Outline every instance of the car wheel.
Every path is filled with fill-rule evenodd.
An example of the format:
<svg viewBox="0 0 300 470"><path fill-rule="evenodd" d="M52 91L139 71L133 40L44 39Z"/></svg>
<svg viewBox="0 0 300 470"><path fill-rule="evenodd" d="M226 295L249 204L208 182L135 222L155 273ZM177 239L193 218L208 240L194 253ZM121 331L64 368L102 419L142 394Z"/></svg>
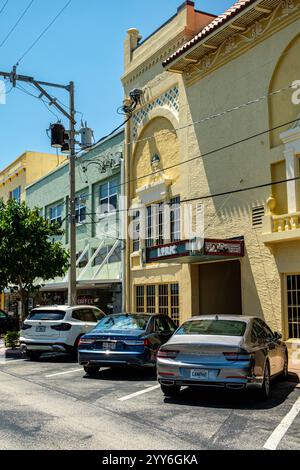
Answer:
<svg viewBox="0 0 300 470"><path fill-rule="evenodd" d="M164 395L168 397L176 397L179 395L181 387L178 385L165 385L161 384L161 389Z"/></svg>
<svg viewBox="0 0 300 470"><path fill-rule="evenodd" d="M263 399L268 399L270 394L270 367L268 362L266 362L264 370L264 375L262 387L260 390L260 397Z"/></svg>
<svg viewBox="0 0 300 470"><path fill-rule="evenodd" d="M94 366L84 366L84 370L88 376L95 376L99 373L100 367Z"/></svg>
<svg viewBox="0 0 300 470"><path fill-rule="evenodd" d="M27 351L26 354L28 358L32 361L36 361L40 358L41 354L40 352L36 351Z"/></svg>
<svg viewBox="0 0 300 470"><path fill-rule="evenodd" d="M284 364L283 371L282 369L281 379L283 380L287 380L288 378L288 355L289 354L285 353Z"/></svg>

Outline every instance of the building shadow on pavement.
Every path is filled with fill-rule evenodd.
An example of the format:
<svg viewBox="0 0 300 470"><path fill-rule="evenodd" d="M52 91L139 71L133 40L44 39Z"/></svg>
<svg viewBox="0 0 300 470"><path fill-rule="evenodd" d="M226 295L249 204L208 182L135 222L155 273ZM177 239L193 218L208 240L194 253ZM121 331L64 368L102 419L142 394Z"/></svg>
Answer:
<svg viewBox="0 0 300 470"><path fill-rule="evenodd" d="M84 376L85 379L94 380L101 380L125 382L138 381L156 381L156 370L153 368L123 367L115 367L111 368L105 368L101 369L97 375L92 377L87 375Z"/></svg>
<svg viewBox="0 0 300 470"><path fill-rule="evenodd" d="M259 394L252 390L229 390L224 388L190 387L182 389L178 397L174 398L170 398L166 397L163 401L167 404L173 404L189 406L197 406L201 407L248 410L263 410L275 408L284 402L297 386L299 379L297 374L290 373L287 381L281 381L279 379L272 380L270 396L268 400L264 400L259 397Z"/></svg>

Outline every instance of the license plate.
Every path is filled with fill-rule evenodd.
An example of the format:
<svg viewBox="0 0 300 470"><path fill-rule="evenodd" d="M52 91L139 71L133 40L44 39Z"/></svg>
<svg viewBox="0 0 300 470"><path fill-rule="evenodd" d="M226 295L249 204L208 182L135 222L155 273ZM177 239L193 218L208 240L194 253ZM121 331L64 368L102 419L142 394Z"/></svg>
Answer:
<svg viewBox="0 0 300 470"><path fill-rule="evenodd" d="M46 331L46 327L44 326L40 326L36 327L36 332L41 332L39 333L44 332Z"/></svg>
<svg viewBox="0 0 300 470"><path fill-rule="evenodd" d="M192 369L190 372L190 378L196 378L202 380L208 380L208 370L204 369Z"/></svg>
<svg viewBox="0 0 300 470"><path fill-rule="evenodd" d="M115 350L116 348L116 343L110 342L103 342L103 349L106 350Z"/></svg>

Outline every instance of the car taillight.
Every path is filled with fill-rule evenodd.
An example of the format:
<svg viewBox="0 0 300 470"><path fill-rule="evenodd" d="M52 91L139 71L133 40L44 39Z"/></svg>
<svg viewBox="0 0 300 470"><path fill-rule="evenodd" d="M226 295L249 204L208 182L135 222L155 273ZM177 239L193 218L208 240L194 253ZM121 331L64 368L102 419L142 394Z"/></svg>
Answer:
<svg viewBox="0 0 300 470"><path fill-rule="evenodd" d="M159 350L157 354L157 357L160 358L168 358L175 359L178 353L178 351L170 350Z"/></svg>
<svg viewBox="0 0 300 470"><path fill-rule="evenodd" d="M149 339L147 338L145 338L143 344L145 344L143 345L147 347L151 345L151 343Z"/></svg>
<svg viewBox="0 0 300 470"><path fill-rule="evenodd" d="M21 328L21 330L26 330L32 328L32 325L24 324L23 324Z"/></svg>
<svg viewBox="0 0 300 470"><path fill-rule="evenodd" d="M66 323L62 323L57 325L52 325L51 328L57 331L67 331L71 329L71 324Z"/></svg>
<svg viewBox="0 0 300 470"><path fill-rule="evenodd" d="M254 356L250 353L246 351L235 351L233 352L223 352L223 354L228 361L250 361L253 357Z"/></svg>
<svg viewBox="0 0 300 470"><path fill-rule="evenodd" d="M91 338L80 338L79 343L79 345L84 344L92 344L95 340Z"/></svg>

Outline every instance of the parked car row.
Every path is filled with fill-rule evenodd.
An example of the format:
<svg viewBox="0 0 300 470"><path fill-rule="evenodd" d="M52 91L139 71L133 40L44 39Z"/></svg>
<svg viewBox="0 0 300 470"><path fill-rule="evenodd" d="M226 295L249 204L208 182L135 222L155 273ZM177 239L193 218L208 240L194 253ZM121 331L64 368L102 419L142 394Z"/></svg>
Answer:
<svg viewBox="0 0 300 470"><path fill-rule="evenodd" d="M37 359L45 351L68 352L77 356L86 373L93 376L97 374L101 367L129 366L146 367L157 367L157 377L163 393L167 396L178 395L182 386L204 386L234 389L256 388L265 399L269 396L271 379L279 375L286 379L288 372L288 357L286 345L282 340L281 335L273 332L261 318L232 315L215 315L192 317L178 328L170 318L162 314L133 314L129 313L106 315L97 308L86 306L74 307L56 306L33 309L23 325L21 332L20 343L30 359Z"/></svg>

